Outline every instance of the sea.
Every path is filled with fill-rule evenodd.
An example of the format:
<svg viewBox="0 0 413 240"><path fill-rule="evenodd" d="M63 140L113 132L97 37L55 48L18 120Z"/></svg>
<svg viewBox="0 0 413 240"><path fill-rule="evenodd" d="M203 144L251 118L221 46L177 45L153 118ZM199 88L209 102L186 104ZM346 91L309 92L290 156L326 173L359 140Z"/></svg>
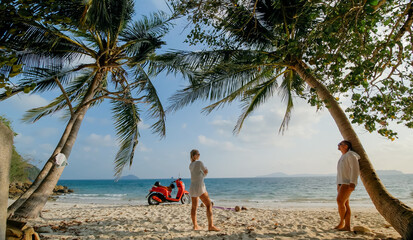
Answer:
<svg viewBox="0 0 413 240"><path fill-rule="evenodd" d="M334 176L315 176L311 177L288 177L266 178L205 178L205 184L210 197L216 206L230 207L241 206L263 208L303 207L307 208L316 207L335 207L337 193ZM112 180L60 180L57 185L63 185L74 190L74 193L60 195L56 200L57 202L74 203L137 205L148 205L146 197L154 183L157 181L166 186L170 184L174 179L170 179L147 179L125 180L116 181ZM387 190L394 196L409 206L413 206L413 174L401 174L397 175L386 175L379 177ZM351 206L374 207L363 185L359 178L359 183L355 190L351 196ZM182 179L187 189L190 185L190 179ZM176 195L176 187L171 195Z"/></svg>

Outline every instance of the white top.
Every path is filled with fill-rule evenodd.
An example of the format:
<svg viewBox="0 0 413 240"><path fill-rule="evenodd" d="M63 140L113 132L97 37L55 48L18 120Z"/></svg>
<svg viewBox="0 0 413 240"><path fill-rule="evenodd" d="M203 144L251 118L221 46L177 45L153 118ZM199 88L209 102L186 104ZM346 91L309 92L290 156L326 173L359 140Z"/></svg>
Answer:
<svg viewBox="0 0 413 240"><path fill-rule="evenodd" d="M357 180L360 173L358 159L359 161L360 157L356 152L350 150L341 156L338 162L337 167L337 184L348 184L352 183L356 185L357 185Z"/></svg>
<svg viewBox="0 0 413 240"><path fill-rule="evenodd" d="M190 196L193 197L198 197L202 195L202 194L206 192L206 188L204 182L204 178L206 175L204 172L206 169L204 165L201 161L197 160L190 163L189 167L191 174L191 183L189 191Z"/></svg>

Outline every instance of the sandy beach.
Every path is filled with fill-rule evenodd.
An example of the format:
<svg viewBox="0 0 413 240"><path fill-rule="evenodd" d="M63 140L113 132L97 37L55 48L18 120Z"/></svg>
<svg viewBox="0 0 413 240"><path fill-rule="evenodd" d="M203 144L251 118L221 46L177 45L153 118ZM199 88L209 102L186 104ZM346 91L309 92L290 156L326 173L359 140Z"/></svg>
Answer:
<svg viewBox="0 0 413 240"><path fill-rule="evenodd" d="M223 230L219 232L210 232L205 230L193 231L190 216L191 205L172 204L155 206L139 205L75 204L71 203L48 202L42 212L41 217L29 223L40 233L41 239L63 239L67 240L82 239L212 239L401 239L399 234L394 230L374 208L357 207L353 208L353 226L362 226L371 231L365 232L342 232L332 229L338 222L338 215L335 208L328 207L314 208L291 208L287 207L270 209L254 208L249 207L245 210L238 212L226 209L214 208L214 220L216 225ZM207 230L207 221L204 207L200 207L198 211L198 221L203 228Z"/></svg>

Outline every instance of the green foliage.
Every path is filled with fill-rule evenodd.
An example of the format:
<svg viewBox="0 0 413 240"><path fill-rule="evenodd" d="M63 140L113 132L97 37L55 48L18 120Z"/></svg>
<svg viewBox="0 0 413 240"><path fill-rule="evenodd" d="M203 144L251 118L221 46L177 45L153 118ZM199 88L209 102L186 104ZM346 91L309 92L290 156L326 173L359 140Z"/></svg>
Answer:
<svg viewBox="0 0 413 240"><path fill-rule="evenodd" d="M28 174L25 170L28 166L28 164L16 151L13 146L12 158L11 161L10 170L9 174L10 182L24 182L28 180Z"/></svg>
<svg viewBox="0 0 413 240"><path fill-rule="evenodd" d="M27 168L26 166L25 172L26 170L28 180L32 182L34 181L40 172L40 169L35 166L31 164L30 165L30 161L28 161L29 163Z"/></svg>
<svg viewBox="0 0 413 240"><path fill-rule="evenodd" d="M25 182L29 180L32 181L37 176L40 171L39 169L31 164L30 165L30 160L24 158L16 151L14 146L13 145L12 154L12 155L10 167L9 178L10 182ZM13 131L12 127L12 122L5 117L4 116L0 116L0 121L12 130L15 136L18 135Z"/></svg>
<svg viewBox="0 0 413 240"><path fill-rule="evenodd" d="M165 112L150 78L154 76L147 72L147 67L154 59L155 51L165 44L161 39L171 28L171 19L162 12L154 13L137 21L133 20L134 0L124 0L87 1L79 0L45 1L41 0L8 0L6 4L0 5L0 9L13 18L9 20L5 19L2 23L4 27L0 31L0 46L17 56L17 64L22 64L22 68L9 66L9 70L14 68L21 71L18 82L8 91L0 94L0 101L22 92L31 92L40 93L57 89L63 93L46 106L29 110L23 118L28 122L34 122L57 111L66 110L65 116L75 119L84 110L98 105L108 98L113 105L115 125L121 147L115 160L115 174L119 176L124 166L132 163L138 136L138 125L141 120L141 109L147 110L147 116L156 120L152 127L153 132L165 136Z"/></svg>
<svg viewBox="0 0 413 240"><path fill-rule="evenodd" d="M72 22L69 14L77 13L81 17L81 9L73 9L73 3L80 3L81 1L74 0L60 1L49 0L45 1L19 0L5 0L0 2L0 89L4 89L7 95L11 95L13 86L12 82L12 78L18 76L23 72L24 66L23 61L17 51L24 49L25 45L18 45L19 41L13 42L13 40L19 40L15 37L24 36L30 30L30 24L59 24L68 27L72 27ZM32 83L24 87L24 92L28 93L36 87ZM6 41L14 43L12 45L6 44Z"/></svg>
<svg viewBox="0 0 413 240"><path fill-rule="evenodd" d="M287 79L278 72L294 70L294 64L302 60L309 67L308 71L319 79L337 99L349 99L352 104L346 110L353 123L363 125L370 132L374 131L393 140L398 135L388 128L390 120L413 128L413 85L412 81L413 71L411 67L413 62L412 47L412 32L413 10L411 1L316 1L296 0L292 1L272 0L251 0L247 1L225 0L171 0L172 5L177 13L188 17L188 21L192 23L192 30L187 39L191 44L205 43L213 49L223 50L260 52L263 57L254 62L255 67L251 67L250 75L239 82L243 84L253 81L260 71L271 66L274 69L272 75L280 80ZM224 66L238 68L246 65L255 58L243 59L232 56L213 61L205 55L198 61L198 68L192 68L195 73L187 73L192 84L177 95L184 103L185 93L194 95L202 81L196 81L192 78L212 78L211 72L215 71L213 79L226 79L227 95L219 96L225 99L231 95L234 78L227 72L216 73ZM313 90L296 91L296 96L304 98L313 106L322 107L326 104L320 101ZM256 106L254 101L246 101L249 110ZM239 99L254 99L239 93ZM210 87L214 88L207 79L202 82ZM246 95L254 93L251 91L243 91ZM255 94L262 90L257 86ZM217 97L208 99L222 101ZM266 99L262 98L257 104ZM205 98L205 94L198 97Z"/></svg>
<svg viewBox="0 0 413 240"><path fill-rule="evenodd" d="M24 158L16 151L14 147L13 148L12 156L9 175L10 182L23 182L32 181L36 178L40 171L37 167L31 164L29 159Z"/></svg>

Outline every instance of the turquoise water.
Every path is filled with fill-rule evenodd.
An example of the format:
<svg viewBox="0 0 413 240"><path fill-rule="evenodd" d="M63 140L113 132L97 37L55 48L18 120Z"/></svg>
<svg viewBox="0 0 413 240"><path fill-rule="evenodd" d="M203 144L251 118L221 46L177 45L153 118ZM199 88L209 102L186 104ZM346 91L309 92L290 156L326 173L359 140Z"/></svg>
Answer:
<svg viewBox="0 0 413 240"><path fill-rule="evenodd" d="M205 179L205 183L208 191L215 204L221 206L230 206L239 205L261 207L271 207L294 206L298 207L325 206L335 206L336 190L335 181L335 177L331 176L324 176L322 177L296 177L274 178L221 178ZM145 197L155 181L160 181L162 185L169 185L172 179L141 179L137 180L123 180L116 182L112 180L60 180L58 184L67 186L76 192L60 196L57 201L61 202L80 203L134 204L147 204ZM381 180L391 194L410 206L413 206L413 174L405 174L403 175L382 176ZM352 205L362 205L373 206L367 193L359 179L359 184L351 197ZM188 189L190 184L190 179L183 179L183 180ZM172 194L176 194L176 190Z"/></svg>

